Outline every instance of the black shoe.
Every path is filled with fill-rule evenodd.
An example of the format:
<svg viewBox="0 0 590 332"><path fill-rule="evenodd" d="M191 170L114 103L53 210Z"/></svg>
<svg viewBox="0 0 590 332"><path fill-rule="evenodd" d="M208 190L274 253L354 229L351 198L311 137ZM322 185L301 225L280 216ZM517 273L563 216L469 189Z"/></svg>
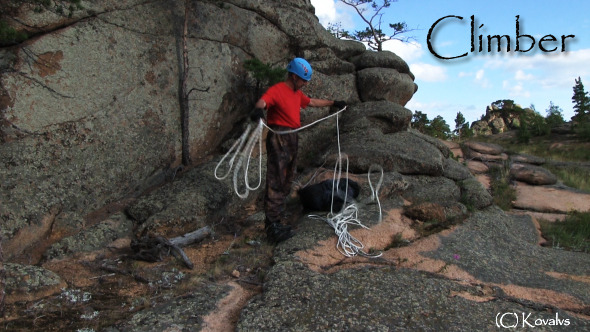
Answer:
<svg viewBox="0 0 590 332"><path fill-rule="evenodd" d="M295 233L292 231L291 226L286 225L282 225L279 223L269 223L271 224L266 224L265 228L267 236L267 240L272 243L276 244L280 242L284 241L294 236Z"/></svg>

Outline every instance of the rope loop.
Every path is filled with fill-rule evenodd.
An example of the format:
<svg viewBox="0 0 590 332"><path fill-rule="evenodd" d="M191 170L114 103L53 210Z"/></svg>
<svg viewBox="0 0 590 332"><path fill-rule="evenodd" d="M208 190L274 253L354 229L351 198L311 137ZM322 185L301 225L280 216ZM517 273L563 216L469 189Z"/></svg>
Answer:
<svg viewBox="0 0 590 332"><path fill-rule="evenodd" d="M225 180L233 170L233 184L234 190L238 197L243 199L247 198L249 191L257 190L261 186L262 180L262 144L263 122L261 119L255 129L251 132L252 125L248 124L244 132L236 142L232 146L216 166L214 173L217 180ZM258 145L258 184L252 187L248 176L250 165L250 161L256 145ZM230 155L231 157L227 162L227 173L220 175L218 173L219 169ZM243 172L243 182L244 191L240 194L239 175ZM233 165L237 157L237 163L234 169Z"/></svg>

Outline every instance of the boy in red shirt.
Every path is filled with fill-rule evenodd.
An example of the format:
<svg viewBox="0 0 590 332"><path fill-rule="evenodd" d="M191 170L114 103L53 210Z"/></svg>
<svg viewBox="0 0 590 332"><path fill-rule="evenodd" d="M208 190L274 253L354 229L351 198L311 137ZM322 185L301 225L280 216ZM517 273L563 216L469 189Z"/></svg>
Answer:
<svg viewBox="0 0 590 332"><path fill-rule="evenodd" d="M336 106L339 110L346 106L346 102L309 98L300 90L311 79L312 69L308 62L301 58L296 58L287 65L288 76L286 80L270 87L257 102L252 119L256 121L264 116L264 109L268 109L266 122L272 130L268 134L266 142L267 152L267 167L265 205L265 212L266 216L265 228L269 242L277 243L286 240L294 235L290 225L281 225L281 214L285 208L285 201L291 190L291 185L295 175L298 145L298 133L278 134L273 131L282 132L300 128L300 111L308 106L316 107Z"/></svg>

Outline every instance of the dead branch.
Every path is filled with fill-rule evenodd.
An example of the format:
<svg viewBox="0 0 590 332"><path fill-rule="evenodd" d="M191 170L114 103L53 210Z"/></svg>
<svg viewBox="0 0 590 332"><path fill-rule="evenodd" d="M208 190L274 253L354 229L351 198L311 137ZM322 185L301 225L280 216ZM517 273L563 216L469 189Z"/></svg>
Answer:
<svg viewBox="0 0 590 332"><path fill-rule="evenodd" d="M152 262L161 261L165 255L172 255L183 261L186 266L191 269L195 266L181 248L197 242L199 242L211 234L211 228L207 226L197 230L169 240L159 235L146 235L138 239L134 239L131 243L131 248L135 254L131 256L134 259Z"/></svg>
<svg viewBox="0 0 590 332"><path fill-rule="evenodd" d="M201 241L212 233L211 229L208 225L204 227L199 229L195 231L170 239L170 243L176 246L185 247L191 244Z"/></svg>

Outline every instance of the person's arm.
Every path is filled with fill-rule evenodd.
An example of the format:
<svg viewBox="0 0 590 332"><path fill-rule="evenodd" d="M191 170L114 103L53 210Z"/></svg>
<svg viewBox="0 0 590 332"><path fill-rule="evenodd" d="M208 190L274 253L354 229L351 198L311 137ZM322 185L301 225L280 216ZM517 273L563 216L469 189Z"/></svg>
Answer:
<svg viewBox="0 0 590 332"><path fill-rule="evenodd" d="M255 107L256 108L265 109L267 105L264 99L260 99L256 102Z"/></svg>
<svg viewBox="0 0 590 332"><path fill-rule="evenodd" d="M250 113L250 118L252 121L257 123L261 118L264 122L264 109L265 109L267 105L264 99L261 98L256 102L254 110Z"/></svg>
<svg viewBox="0 0 590 332"><path fill-rule="evenodd" d="M315 99L311 98L310 101L309 106L314 107L320 107L333 106L339 109L342 109L347 106L347 103L343 101L336 101L321 99Z"/></svg>
<svg viewBox="0 0 590 332"><path fill-rule="evenodd" d="M334 105L334 101L330 100L321 99L317 99L311 98L309 104L309 106L314 107L325 107Z"/></svg>

